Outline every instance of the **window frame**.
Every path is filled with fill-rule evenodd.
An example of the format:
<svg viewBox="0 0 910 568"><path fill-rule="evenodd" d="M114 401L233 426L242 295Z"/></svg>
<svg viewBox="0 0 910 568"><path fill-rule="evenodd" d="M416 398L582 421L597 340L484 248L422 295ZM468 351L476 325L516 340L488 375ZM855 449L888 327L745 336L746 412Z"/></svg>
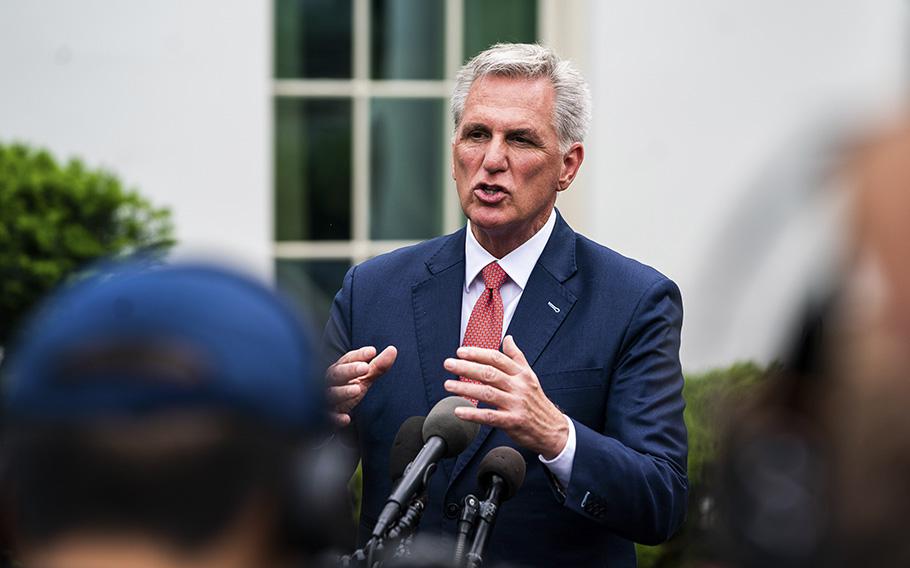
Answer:
<svg viewBox="0 0 910 568"><path fill-rule="evenodd" d="M353 73L351 79L286 79L272 78L272 101L282 98L349 98L352 104L351 239L345 240L278 240L273 229L273 260L340 260L355 265L374 256L417 243L421 240L384 240L370 238L370 101L375 98L440 98L447 109L454 82L453 78L463 63L464 0L445 0L444 43L444 78L436 80L394 80L370 79L371 21L371 0L352 0ZM536 0L537 40L557 49L565 56L578 60L586 43L587 31L583 14L585 10L581 0ZM454 184L450 174L452 125L446 112L440 150L443 154L440 186L444 193L442 199L442 234L450 233L463 226L464 221ZM584 204L584 191L576 188L581 184L576 179L569 209L577 209L576 203ZM278 195L273 169L271 195ZM274 114L271 123L274 127Z"/></svg>
<svg viewBox="0 0 910 568"><path fill-rule="evenodd" d="M444 80L386 80L370 78L371 20L371 0L353 0L353 76L349 79L273 79L273 98L346 98L352 101L352 135L351 240L276 240L273 233L275 260L345 260L357 264L371 257L419 242L419 240L383 240L370 238L371 187L370 182L370 102L377 98L428 98L441 99L447 107L453 84L452 79L462 63L462 34L463 0L445 0ZM442 232L447 233L457 230L464 222L448 166L442 168L440 184L443 189ZM444 154L442 163L448 165L451 159L448 144L452 129L446 112L443 138L438 146ZM272 195L278 192L273 178Z"/></svg>

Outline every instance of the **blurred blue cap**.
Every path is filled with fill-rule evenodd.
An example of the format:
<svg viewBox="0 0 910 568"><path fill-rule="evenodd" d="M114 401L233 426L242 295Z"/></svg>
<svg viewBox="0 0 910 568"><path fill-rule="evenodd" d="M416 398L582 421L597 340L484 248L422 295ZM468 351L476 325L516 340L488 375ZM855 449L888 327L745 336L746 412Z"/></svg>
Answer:
<svg viewBox="0 0 910 568"><path fill-rule="evenodd" d="M261 284L239 274L217 268L191 265L155 267L130 265L95 276L55 294L27 329L17 350L12 353L5 391L5 411L8 419L32 421L83 421L111 417L135 417L161 411L196 408L226 413L297 433L311 432L323 427L327 417L324 385L317 373L317 357L311 334L290 306Z"/></svg>

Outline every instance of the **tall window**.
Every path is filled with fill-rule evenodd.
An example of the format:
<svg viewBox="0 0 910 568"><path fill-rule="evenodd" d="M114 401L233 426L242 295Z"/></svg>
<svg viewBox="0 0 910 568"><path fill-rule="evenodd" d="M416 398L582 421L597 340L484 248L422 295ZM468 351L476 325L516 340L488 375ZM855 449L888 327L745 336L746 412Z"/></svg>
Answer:
<svg viewBox="0 0 910 568"><path fill-rule="evenodd" d="M274 109L275 258L278 285L307 305L318 324L325 321L331 301L350 265L399 247L457 229L463 221L449 170L451 125L446 109L455 71L469 58L497 41L531 42L537 39L538 0L275 0Z"/></svg>

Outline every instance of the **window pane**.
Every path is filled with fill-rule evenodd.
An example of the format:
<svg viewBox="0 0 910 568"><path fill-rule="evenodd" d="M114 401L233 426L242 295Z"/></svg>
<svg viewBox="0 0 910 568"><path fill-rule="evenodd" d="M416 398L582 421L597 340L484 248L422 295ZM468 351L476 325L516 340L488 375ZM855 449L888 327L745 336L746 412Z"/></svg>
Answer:
<svg viewBox="0 0 910 568"><path fill-rule="evenodd" d="M317 331L321 330L328 318L332 301L336 293L341 287L345 273L352 266L348 259L334 260L276 260L276 280L278 288L292 299L309 318Z"/></svg>
<svg viewBox="0 0 910 568"><path fill-rule="evenodd" d="M275 173L276 195L275 204L276 238L280 240L342 240L351 238L351 102L347 99L299 99L277 98L276 103L275 148L276 154Z"/></svg>
<svg viewBox="0 0 910 568"><path fill-rule="evenodd" d="M276 0L274 8L275 28L275 77L280 78L351 78L352 58L352 0Z"/></svg>
<svg viewBox="0 0 910 568"><path fill-rule="evenodd" d="M444 74L444 0L372 0L372 69L371 74L374 79L442 79Z"/></svg>
<svg viewBox="0 0 910 568"><path fill-rule="evenodd" d="M442 167L444 104L443 99L374 99L371 103L371 239L421 239L436 236L442 232Z"/></svg>
<svg viewBox="0 0 910 568"><path fill-rule="evenodd" d="M465 0L464 21L464 55L467 60L497 42L508 42L531 43L537 40L536 20L537 16L536 8L537 0Z"/></svg>

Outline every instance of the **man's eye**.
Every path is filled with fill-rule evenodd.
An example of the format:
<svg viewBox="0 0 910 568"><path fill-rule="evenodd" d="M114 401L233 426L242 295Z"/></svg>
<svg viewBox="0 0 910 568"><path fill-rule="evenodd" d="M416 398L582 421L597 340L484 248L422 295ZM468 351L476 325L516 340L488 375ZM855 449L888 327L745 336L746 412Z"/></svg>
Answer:
<svg viewBox="0 0 910 568"><path fill-rule="evenodd" d="M473 140L481 140L485 138L486 137L486 133L482 131L478 130L474 130L474 131L469 132L468 137Z"/></svg>
<svg viewBox="0 0 910 568"><path fill-rule="evenodd" d="M510 141L518 144L525 145L538 145L538 142L536 138L528 134L516 132L512 134L508 137Z"/></svg>

